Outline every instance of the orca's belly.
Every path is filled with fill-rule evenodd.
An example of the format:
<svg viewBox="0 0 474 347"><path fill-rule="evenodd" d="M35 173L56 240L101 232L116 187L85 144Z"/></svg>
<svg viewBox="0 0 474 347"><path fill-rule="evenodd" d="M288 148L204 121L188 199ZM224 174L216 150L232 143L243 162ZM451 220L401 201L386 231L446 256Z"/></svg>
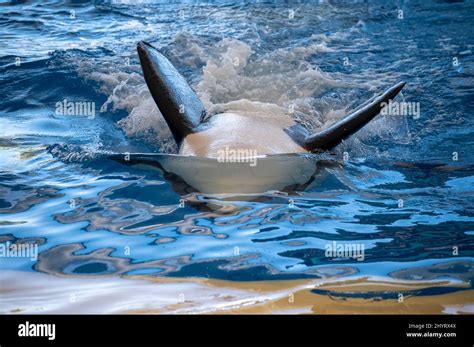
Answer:
<svg viewBox="0 0 474 347"><path fill-rule="evenodd" d="M309 154L299 154L275 155L260 157L251 162L220 162L214 158L208 158L189 156L158 154L160 155L132 154L128 161L119 160L122 162L143 168L157 169L157 167L167 173L171 173L182 179L186 184L203 193L214 194L240 194L262 193L275 190L282 190L286 188L310 183L316 171L318 160L316 156Z"/></svg>
<svg viewBox="0 0 474 347"><path fill-rule="evenodd" d="M192 157L169 157L160 162L165 171L171 172L180 177L188 184L201 192L214 194L225 193L260 193L272 190L280 190L290 186L306 184L316 171L316 160L296 155L280 155L258 158L253 162L220 162L216 159Z"/></svg>
<svg viewBox="0 0 474 347"><path fill-rule="evenodd" d="M308 152L292 140L289 136L283 129L288 127L294 124L293 120L283 117L270 117L254 115L244 115L232 113L223 113L214 116L202 129L194 133L188 135L183 141L180 148L180 155L214 158L220 157L227 151L239 151L242 153L251 153L251 156L259 156L277 154L300 153Z"/></svg>

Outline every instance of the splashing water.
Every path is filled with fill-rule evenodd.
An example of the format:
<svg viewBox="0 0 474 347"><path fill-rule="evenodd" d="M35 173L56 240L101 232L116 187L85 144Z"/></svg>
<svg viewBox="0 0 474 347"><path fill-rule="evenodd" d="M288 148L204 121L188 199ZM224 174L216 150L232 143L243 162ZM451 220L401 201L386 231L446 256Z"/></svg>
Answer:
<svg viewBox="0 0 474 347"><path fill-rule="evenodd" d="M95 280L110 284L100 295L136 290L137 281L122 285L118 277L139 276L148 279L175 278L179 286L164 283L161 291L147 282L148 298L96 308L105 312L131 310L157 305L163 313L175 310L151 298L153 292L172 298L177 290L201 293L207 299L184 312L207 312L222 307L250 306L284 296L302 286L290 280L310 279L324 285L327 281L374 277L383 281L424 281L429 289L444 280L470 291L474 271L473 166L472 136L473 78L472 31L465 30L473 21L473 1L452 4L441 2L411 2L404 5L404 20L397 18L397 8L380 2L347 4L336 2L286 4L250 3L245 5L197 3L183 5L154 2L99 1L73 4L47 0L36 4L0 5L0 31L5 38L0 49L0 89L3 96L0 107L0 242L38 244L38 259L1 258L0 265L6 279L18 279L18 286L41 273L45 286L54 282L66 289L85 282L84 295ZM108 158L113 153L177 153L176 145L144 82L135 49L138 40L146 40L159 48L188 80L211 114L225 111L283 119L290 116L312 131L326 127L378 92L403 79L408 83L398 101L420 102L420 117L381 115L333 151L317 158L319 164L305 183L257 194L201 194L180 178L148 167L131 167ZM63 100L95 103L95 117L56 114L55 105ZM330 257L325 251L334 243L364 246L363 262L349 256ZM283 280L263 298L243 289L247 281ZM195 277L233 281L228 290L231 303L219 296ZM50 312L94 311L93 307L63 306L44 293L43 304ZM0 303L1 313L18 309L19 293ZM34 313L41 305L33 301L22 309ZM33 296L23 293L22 302ZM323 290L312 295L330 295Z"/></svg>

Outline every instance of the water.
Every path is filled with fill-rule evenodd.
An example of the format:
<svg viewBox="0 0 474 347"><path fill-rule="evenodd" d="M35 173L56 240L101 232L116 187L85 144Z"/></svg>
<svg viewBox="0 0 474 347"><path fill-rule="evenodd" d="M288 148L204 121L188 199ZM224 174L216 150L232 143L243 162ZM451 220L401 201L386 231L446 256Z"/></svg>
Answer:
<svg viewBox="0 0 474 347"><path fill-rule="evenodd" d="M474 1L325 2L317 3L251 2L246 4L191 2L186 3L109 1L44 1L36 3L1 1L0 6L0 154L0 241L38 243L39 259L1 258L4 285L41 272L46 287L58 281L57 276L105 283L134 275L151 280L165 278L200 282L199 278L233 281L234 308L249 293L238 292L247 281L294 280L344 280L374 277L382 281L444 281L461 284L463 290L471 289L474 272L473 149L473 40ZM197 191L180 179L146 167L133 167L108 158L108 153L176 153L176 146L149 93L142 76L135 47L139 39L153 43L176 65L211 111L263 111L274 117L288 114L312 130L327 126L373 95L402 80L408 83L398 101L420 102L420 116L380 116L332 152L316 158L320 163L308 183L256 194L207 194ZM96 117L57 114L57 103L65 100L95 103ZM341 257L327 257L324 250L331 243L364 245L364 260ZM37 310L32 295L17 293L0 304L1 312ZM117 307L118 311L154 306L151 294L138 303ZM47 292L41 305L55 312L54 297ZM101 290L104 297L125 285L113 284ZM78 312L79 307L63 303L63 311ZM150 293L173 295L154 286ZM420 295L434 295L429 285ZM206 308L216 306L217 300L206 302ZM327 291L312 291L327 297Z"/></svg>

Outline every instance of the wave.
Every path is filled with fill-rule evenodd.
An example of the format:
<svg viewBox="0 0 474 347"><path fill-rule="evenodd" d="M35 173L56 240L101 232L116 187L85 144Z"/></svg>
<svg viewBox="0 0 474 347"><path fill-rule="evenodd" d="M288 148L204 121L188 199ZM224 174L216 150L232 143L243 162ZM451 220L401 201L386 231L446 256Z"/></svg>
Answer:
<svg viewBox="0 0 474 347"><path fill-rule="evenodd" d="M369 85L368 81L362 82L363 76L346 75L338 72L325 72L307 61L307 57L313 54L322 54L327 50L324 41L301 47L295 47L291 50L280 50L259 56L254 53L250 45L239 40L224 38L211 47L195 36L188 33L179 33L171 43L161 48L170 59L182 71L187 71L187 78L204 103L210 114L228 111L251 113L260 113L264 112L273 117L291 117L312 130L323 128L341 118L352 108L363 102L371 93L367 91ZM166 124L149 93L138 64L133 66L114 61L113 65L102 66L98 69L86 62L81 62L78 67L79 74L84 78L98 83L100 91L108 96L103 106L113 111L124 110L129 114L116 123L128 137L140 139L159 148L163 152L175 152L176 148ZM406 142L407 132L406 119L401 118L379 117L380 119L369 126L356 141L352 141L351 146L364 147L360 140L368 137L393 135L391 140Z"/></svg>

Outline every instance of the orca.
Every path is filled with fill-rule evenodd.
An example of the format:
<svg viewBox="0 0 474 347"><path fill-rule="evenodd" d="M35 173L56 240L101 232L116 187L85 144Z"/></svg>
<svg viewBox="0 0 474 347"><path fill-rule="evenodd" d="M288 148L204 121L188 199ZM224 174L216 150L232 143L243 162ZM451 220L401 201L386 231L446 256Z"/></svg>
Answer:
<svg viewBox="0 0 474 347"><path fill-rule="evenodd" d="M145 80L151 94L170 129L173 136L179 148L179 154L206 157L217 157L219 150L240 149L254 150L259 155L318 152L330 150L356 132L373 119L390 100L394 99L404 86L406 82L399 82L381 94L375 96L332 125L318 132L311 134L302 126L289 117L285 122L270 117L240 114L231 112L209 115L201 101L184 78L167 58L148 42L140 41L137 46L138 53Z"/></svg>
<svg viewBox="0 0 474 347"><path fill-rule="evenodd" d="M166 122L179 148L179 154L162 154L139 153L112 156L113 159L125 164L150 169L157 169L165 173L165 177L172 177L176 186L182 187L183 180L188 187L184 190L213 194L254 194L272 191L293 191L302 189L322 179L326 159L320 160L318 152L327 152L360 129L376 116L386 104L398 94L406 83L400 82L381 94L375 96L332 125L313 134L288 116L284 119L265 114L238 112L226 112L218 114L210 114L186 80L166 57L147 42L142 41L137 44L137 49L146 84L159 110Z"/></svg>

